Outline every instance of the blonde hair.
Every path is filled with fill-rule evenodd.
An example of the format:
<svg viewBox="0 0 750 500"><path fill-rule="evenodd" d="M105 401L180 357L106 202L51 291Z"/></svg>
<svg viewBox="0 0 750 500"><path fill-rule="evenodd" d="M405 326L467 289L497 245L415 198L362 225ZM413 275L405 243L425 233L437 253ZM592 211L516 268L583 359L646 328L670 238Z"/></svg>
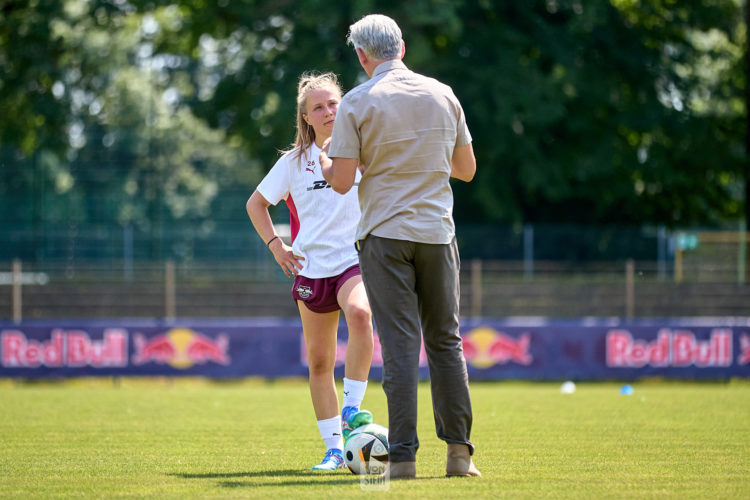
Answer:
<svg viewBox="0 0 750 500"><path fill-rule="evenodd" d="M290 152L299 159L306 153L311 144L315 142L315 132L312 126L305 121L303 115L307 114L306 110L307 98L310 91L328 87L334 88L338 92L339 98L343 93L336 74L329 72L320 74L311 72L301 74L298 84L297 100L296 123L296 136L294 142L286 152Z"/></svg>

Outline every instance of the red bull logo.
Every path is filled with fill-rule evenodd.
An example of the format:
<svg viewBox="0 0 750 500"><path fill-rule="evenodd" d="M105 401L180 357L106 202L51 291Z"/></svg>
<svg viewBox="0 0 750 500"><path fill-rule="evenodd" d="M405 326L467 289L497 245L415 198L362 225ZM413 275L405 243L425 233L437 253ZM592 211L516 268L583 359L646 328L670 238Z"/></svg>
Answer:
<svg viewBox="0 0 750 500"><path fill-rule="evenodd" d="M693 365L700 367L723 367L730 366L732 362L732 331L727 329L713 329L708 340L697 340L693 332L684 330L660 329L654 341L640 340L634 340L630 332L623 330L612 330L607 333L606 342L606 362L609 367L639 368L647 365L655 367L685 367Z"/></svg>
<svg viewBox="0 0 750 500"><path fill-rule="evenodd" d="M220 334L215 340L187 328L174 328L163 334L148 339L140 333L134 334L134 352L132 359L133 365L141 365L151 362L159 364L167 364L177 369L186 369L196 364L204 364L208 362L212 362L223 365L227 365L231 362L228 354L229 342L227 334Z"/></svg>
<svg viewBox="0 0 750 500"><path fill-rule="evenodd" d="M468 363L477 368L484 369L489 368L497 364L505 364L512 362L523 365L532 364L533 358L529 351L531 336L529 332L522 333L517 339L489 327L480 327L470 331L463 339L464 355Z"/></svg>
<svg viewBox="0 0 750 500"><path fill-rule="evenodd" d="M116 367L123 367L127 365L128 335L124 329L109 328L104 330L103 340L92 340L86 331L76 330L53 329L49 340L41 341L29 340L23 332L15 330L5 330L0 336L0 362L5 368L67 367L79 367L90 366L95 368Z"/></svg>

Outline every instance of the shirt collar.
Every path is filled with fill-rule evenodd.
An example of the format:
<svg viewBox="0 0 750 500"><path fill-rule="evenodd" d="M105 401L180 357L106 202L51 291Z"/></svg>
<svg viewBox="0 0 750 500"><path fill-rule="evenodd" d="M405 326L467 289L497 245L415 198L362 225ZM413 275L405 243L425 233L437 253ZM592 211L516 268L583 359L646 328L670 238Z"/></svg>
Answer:
<svg viewBox="0 0 750 500"><path fill-rule="evenodd" d="M382 73L396 69L407 69L406 65L402 61L401 59L392 59L384 62L378 65L373 72L373 78L381 74Z"/></svg>

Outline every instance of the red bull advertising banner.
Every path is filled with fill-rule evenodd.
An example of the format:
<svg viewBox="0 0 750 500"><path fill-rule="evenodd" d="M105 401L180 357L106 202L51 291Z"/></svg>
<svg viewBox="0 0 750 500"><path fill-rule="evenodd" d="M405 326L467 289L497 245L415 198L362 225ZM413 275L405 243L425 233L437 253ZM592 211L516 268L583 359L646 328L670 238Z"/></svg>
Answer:
<svg viewBox="0 0 750 500"><path fill-rule="evenodd" d="M307 372L307 354L300 320L239 319L235 320L188 320L173 323L145 320L47 321L16 323L0 322L0 377L42 378L94 376L202 376L220 378L305 376ZM688 379L750 378L750 318L692 318L622 322L615 319L551 320L540 317L502 320L465 320L461 326L464 353L470 378L476 380L520 379L533 380L557 380L634 379L651 376ZM347 333L346 326L342 321L339 330L336 369L337 378L343 376ZM371 378L378 379L382 377L382 358L379 338L376 333ZM428 379L427 355L423 346L420 356L420 375Z"/></svg>

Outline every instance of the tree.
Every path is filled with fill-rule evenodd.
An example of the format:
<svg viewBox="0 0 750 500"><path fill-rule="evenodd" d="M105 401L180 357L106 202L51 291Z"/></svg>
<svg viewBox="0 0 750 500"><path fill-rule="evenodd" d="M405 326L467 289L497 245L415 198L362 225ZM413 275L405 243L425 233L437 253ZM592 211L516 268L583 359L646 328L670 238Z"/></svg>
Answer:
<svg viewBox="0 0 750 500"><path fill-rule="evenodd" d="M478 176L471 184L455 183L457 220L481 223L547 223L717 225L743 215L746 113L741 92L747 80L742 61L746 39L739 0L640 0L543 0L520 2L439 0L338 2L275 0L241 0L210 2L198 0L68 0L16 1L0 6L0 110L5 118L0 124L0 218L43 224L46 220L111 221L148 227L178 221L244 220L244 199L294 136L295 94L298 75L307 70L335 71L348 89L366 79L345 39L349 24L368 12L382 12L397 19L405 35L408 67L450 84L465 107L479 164Z"/></svg>
<svg viewBox="0 0 750 500"><path fill-rule="evenodd" d="M458 53L462 59L444 59L440 71L461 93L476 97L468 103L467 113L474 130L479 163L478 182L462 189L460 199L472 201L456 208L467 220L482 212L488 221L608 223L712 224L739 215L742 198L737 192L741 169L737 149L740 129L736 128L737 112L717 114L712 106L728 97L725 76L715 72L716 82L700 82L696 72L706 58L733 61L734 54L700 47L696 38L707 33L724 36L728 44L737 45L738 12L735 2L654 2L583 2L575 1L512 3L492 7L485 1L461 10L461 17L467 20L462 37L451 40L444 51ZM701 83L709 91L702 107L694 94Z"/></svg>
<svg viewBox="0 0 750 500"><path fill-rule="evenodd" d="M221 128L212 128L195 116L180 96L191 86L186 75L192 63L189 57L154 51L155 44L179 31L182 18L178 8L166 7L139 14L125 4L121 10L109 2L65 1L58 10L35 11L32 7L15 6L11 13L24 22L14 25L1 23L9 40L17 40L11 30L30 31L23 23L38 27L34 46L25 52L19 46L20 58L10 51L4 55L10 69L19 68L18 78L6 80L6 95L0 102L10 120L0 125L4 161L3 174L10 181L7 186L17 192L35 192L44 207L31 213L15 211L16 201L9 193L3 212L19 214L19 220L48 223L63 221L82 223L104 222L153 228L176 219L211 217L210 209L223 189L234 187L239 180L249 185L259 180L262 172L249 160L236 140L232 141ZM40 100L23 92L31 83L20 84L31 77L46 83ZM55 59L45 64L46 53L35 49L48 45L57 48ZM39 102L50 104L38 114L53 117L47 122L34 114Z"/></svg>

